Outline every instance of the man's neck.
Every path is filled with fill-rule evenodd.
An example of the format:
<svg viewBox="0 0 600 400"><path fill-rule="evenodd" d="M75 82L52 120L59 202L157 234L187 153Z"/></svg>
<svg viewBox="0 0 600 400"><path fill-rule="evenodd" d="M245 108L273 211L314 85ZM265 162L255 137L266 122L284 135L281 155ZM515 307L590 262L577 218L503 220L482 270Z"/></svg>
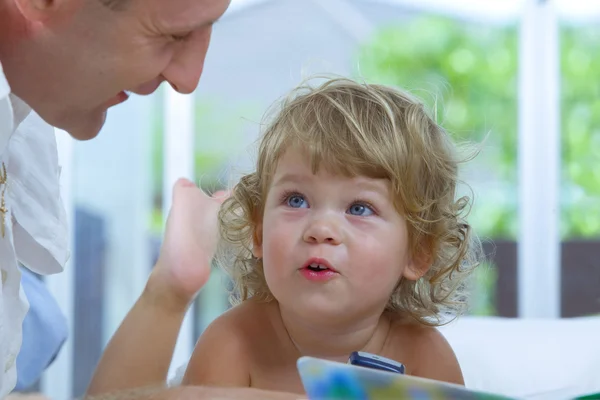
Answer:
<svg viewBox="0 0 600 400"><path fill-rule="evenodd" d="M324 325L321 321L309 321L283 309L279 305L278 310L284 327L292 343L301 355L317 357L328 359L335 361L346 362L352 351L363 351L373 353L380 353L388 335L390 327L390 322L388 318L380 313L374 313L369 316L348 322L332 322Z"/></svg>

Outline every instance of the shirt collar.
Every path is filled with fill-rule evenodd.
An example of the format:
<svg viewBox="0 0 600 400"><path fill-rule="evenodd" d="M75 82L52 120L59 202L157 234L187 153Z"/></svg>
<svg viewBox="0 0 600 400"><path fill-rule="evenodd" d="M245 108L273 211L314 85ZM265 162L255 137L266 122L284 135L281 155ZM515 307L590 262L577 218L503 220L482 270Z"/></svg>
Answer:
<svg viewBox="0 0 600 400"><path fill-rule="evenodd" d="M13 133L18 128L21 123L29 114L33 110L25 102L15 95L11 93L9 96L13 111Z"/></svg>
<svg viewBox="0 0 600 400"><path fill-rule="evenodd" d="M7 96L10 92L10 87L7 80L6 80L1 63L0 64L0 98L3 98Z"/></svg>
<svg viewBox="0 0 600 400"><path fill-rule="evenodd" d="M12 109L13 116L12 127L12 132L9 133L11 134L15 132L21 123L29 114L32 110L26 103L17 96L11 93L11 89L6 78L1 63L0 65L0 99L8 97L10 105Z"/></svg>

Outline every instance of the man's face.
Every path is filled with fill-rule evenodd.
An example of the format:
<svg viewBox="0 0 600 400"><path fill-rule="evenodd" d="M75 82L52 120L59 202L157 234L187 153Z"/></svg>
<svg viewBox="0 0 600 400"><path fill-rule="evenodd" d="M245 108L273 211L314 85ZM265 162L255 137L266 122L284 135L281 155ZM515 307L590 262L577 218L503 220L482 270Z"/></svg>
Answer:
<svg viewBox="0 0 600 400"><path fill-rule="evenodd" d="M26 43L27 56L8 56L3 59L3 66L14 92L21 97L49 123L68 132L77 139L84 140L95 137L104 124L107 109L126 100L128 91L142 95L153 93L164 80L181 93L190 93L195 90L202 72L213 24L227 9L230 0L119 0L125 2L123 9L117 11L107 8L98 0L61 0L73 8L45 21L36 21Z"/></svg>

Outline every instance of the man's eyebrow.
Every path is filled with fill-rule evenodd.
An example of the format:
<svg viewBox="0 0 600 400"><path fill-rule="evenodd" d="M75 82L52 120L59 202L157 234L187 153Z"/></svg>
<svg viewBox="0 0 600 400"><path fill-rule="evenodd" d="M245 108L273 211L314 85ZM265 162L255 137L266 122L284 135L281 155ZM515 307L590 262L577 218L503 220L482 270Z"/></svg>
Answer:
<svg viewBox="0 0 600 400"><path fill-rule="evenodd" d="M172 33L188 33L193 32L200 29L210 27L212 26L221 20L222 16L215 19L210 20L198 23L182 23L179 25L174 25L168 30Z"/></svg>

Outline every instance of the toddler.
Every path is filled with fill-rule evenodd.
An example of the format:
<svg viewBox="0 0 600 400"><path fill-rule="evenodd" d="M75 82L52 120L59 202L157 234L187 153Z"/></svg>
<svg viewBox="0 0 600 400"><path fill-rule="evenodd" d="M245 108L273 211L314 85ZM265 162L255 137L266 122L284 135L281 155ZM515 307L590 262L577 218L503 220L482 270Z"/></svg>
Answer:
<svg viewBox="0 0 600 400"><path fill-rule="evenodd" d="M345 362L353 351L362 351L393 359L405 365L407 374L454 383L463 384L461 370L452 349L435 327L465 309L465 278L479 263L480 245L464 217L469 198L457 198L458 150L447 133L427 113L421 103L406 93L390 87L336 78L315 87L302 85L286 98L261 138L256 171L243 177L220 209L219 220L224 247L218 258L233 280L235 306L216 319L201 336L185 373L183 384L222 386L245 386L289 392L304 393L296 365L297 358L306 355Z"/></svg>

